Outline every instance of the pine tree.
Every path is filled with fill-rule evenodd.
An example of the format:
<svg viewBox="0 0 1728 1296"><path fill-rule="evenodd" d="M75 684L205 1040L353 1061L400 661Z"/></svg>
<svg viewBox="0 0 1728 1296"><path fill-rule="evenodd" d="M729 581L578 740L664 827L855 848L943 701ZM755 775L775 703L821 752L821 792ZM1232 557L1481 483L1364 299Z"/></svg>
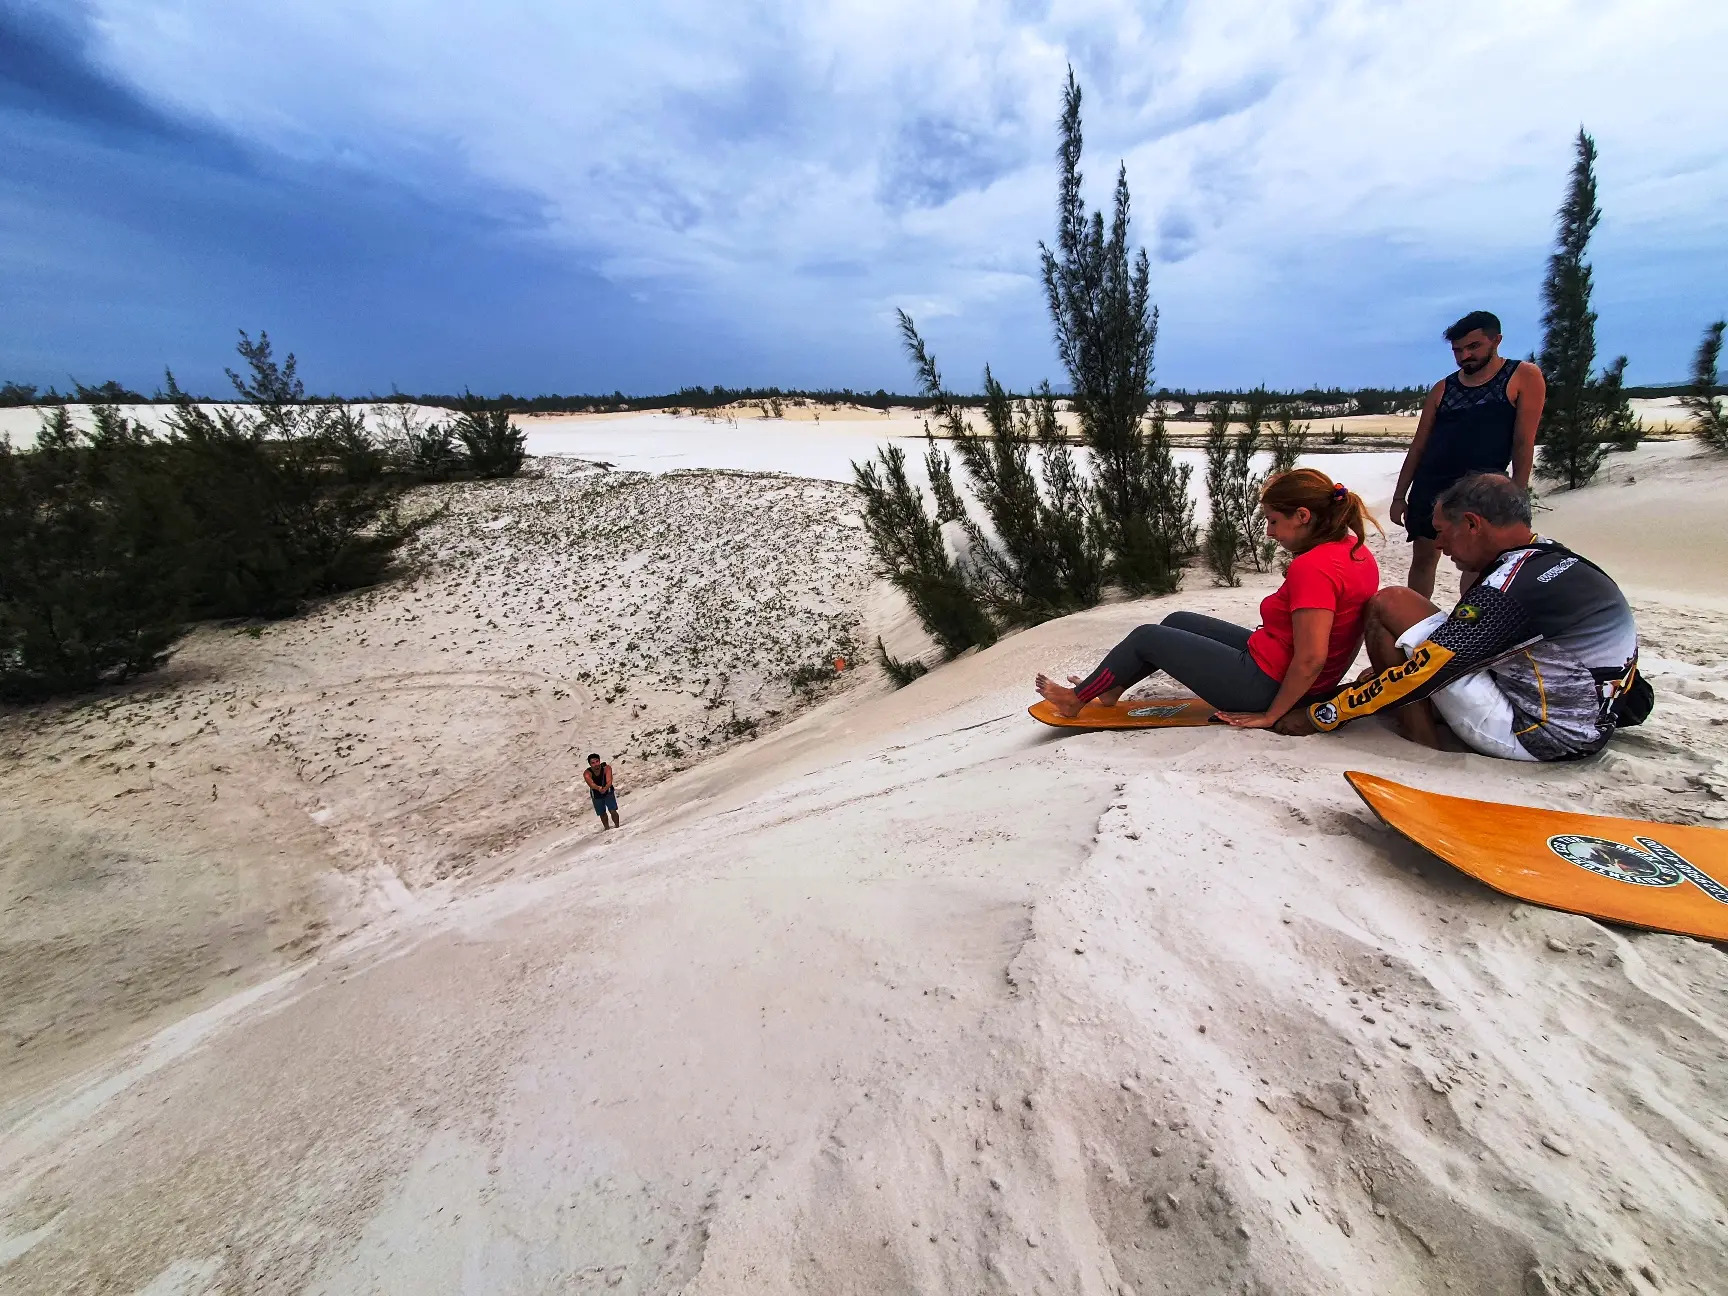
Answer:
<svg viewBox="0 0 1728 1296"><path fill-rule="evenodd" d="M876 460L853 466L856 484L864 498L864 524L877 560L888 580L905 594L915 614L949 657L975 646L986 646L996 639L996 630L961 568L949 556L940 521L927 514L921 493L907 479L904 449L892 443L879 451ZM932 445L931 458L941 455Z"/></svg>
<svg viewBox="0 0 1728 1296"><path fill-rule="evenodd" d="M1690 390L1682 399L1683 406L1690 412L1693 434L1707 446L1718 451L1728 451L1728 414L1716 393L1719 382L1718 367L1726 323L1719 319L1706 329L1695 355Z"/></svg>
<svg viewBox="0 0 1728 1296"><path fill-rule="evenodd" d="M164 445L109 405L92 407L94 430L87 434L74 427L64 405L48 413L34 448L18 453L0 440L0 697L25 701L121 680L159 666L183 630L187 613L187 576L183 559L185 536L192 521L179 504Z"/></svg>
<svg viewBox="0 0 1728 1296"><path fill-rule="evenodd" d="M1085 504L1068 451L1056 430L1053 401L1045 387L1047 414L1035 420L1031 407L1022 402L1017 408L986 366L984 412L989 435L980 435L967 420L956 399L944 389L939 371L909 315L898 312L902 340L918 374L921 391L932 403L932 412L956 448L973 493L988 518L993 534L985 534L954 490L946 456L928 463L940 521L959 521L968 535L979 591L997 615L1009 622L1038 622L1097 602L1101 583L1098 559L1087 539ZM1044 442L1046 480L1053 486L1047 499L1030 462L1035 443Z"/></svg>
<svg viewBox="0 0 1728 1296"><path fill-rule="evenodd" d="M480 478L508 478L519 472L525 460L525 434L512 422L508 411L502 408L490 409L470 392L465 392L452 430L455 440L461 444L468 469Z"/></svg>
<svg viewBox="0 0 1728 1296"><path fill-rule="evenodd" d="M1278 406L1278 418L1269 430L1268 441L1272 459L1268 472L1268 479L1293 470L1307 445L1310 429L1310 424L1295 422L1295 410L1288 401Z"/></svg>
<svg viewBox="0 0 1728 1296"><path fill-rule="evenodd" d="M409 533L399 520L394 506L408 479L378 472L363 425L339 407L306 404L294 356L278 364L265 333L254 343L243 331L238 349L247 366L245 374L228 373L244 406L207 409L179 388L171 371L166 374L167 395L175 407L168 416L170 456L178 491L196 524L184 554L192 589L192 612L196 617L277 617L291 614L306 597L376 583Z"/></svg>
<svg viewBox="0 0 1728 1296"><path fill-rule="evenodd" d="M1236 569L1241 543L1236 520L1236 488L1232 474L1231 401L1217 400L1211 403L1206 444L1206 485L1209 508L1209 516L1203 547L1204 556L1218 584L1232 587L1241 584Z"/></svg>
<svg viewBox="0 0 1728 1296"><path fill-rule="evenodd" d="M1624 375L1628 360L1626 356L1621 356L1605 369L1595 389L1600 434L1615 450L1633 451L1645 437L1647 429L1632 410L1625 389Z"/></svg>
<svg viewBox="0 0 1728 1296"><path fill-rule="evenodd" d="M1268 571L1277 547L1266 536L1259 518L1259 493L1267 475L1254 473L1253 462L1260 449L1265 413L1272 397L1263 387L1257 387L1244 399L1241 423L1233 441L1230 466L1231 488L1230 500L1232 520L1238 533L1239 555L1245 556L1257 571Z"/></svg>
<svg viewBox="0 0 1728 1296"><path fill-rule="evenodd" d="M1603 458L1600 397L1592 390L1596 313L1591 309L1592 269L1585 256L1589 240L1601 218L1594 167L1597 155L1593 139L1581 129L1576 140L1576 156L1567 195L1557 214L1558 230L1557 247L1550 259L1542 290L1544 339L1539 362L1547 384L1547 397L1540 428L1540 469L1545 476L1561 480L1569 488L1577 488L1591 481Z"/></svg>
<svg viewBox="0 0 1728 1296"><path fill-rule="evenodd" d="M1032 422L1041 457L1040 473L1046 506L1040 523L1056 556L1062 587L1077 606L1092 606L1101 599L1105 574L1105 557L1100 530L1085 481L1058 421L1054 396L1049 383L1044 381L1031 405Z"/></svg>
<svg viewBox="0 0 1728 1296"><path fill-rule="evenodd" d="M1133 593L1169 593L1179 586L1182 560L1194 546L1186 476L1177 470L1159 419L1148 420L1158 315L1149 298L1149 261L1143 248L1129 256L1129 194L1124 167L1119 167L1111 222L1107 231L1102 212L1087 214L1081 193L1081 91L1070 67L1061 122L1057 250L1041 244L1043 276L1059 354L1069 374L1073 405L1092 456L1092 492L1115 577Z"/></svg>

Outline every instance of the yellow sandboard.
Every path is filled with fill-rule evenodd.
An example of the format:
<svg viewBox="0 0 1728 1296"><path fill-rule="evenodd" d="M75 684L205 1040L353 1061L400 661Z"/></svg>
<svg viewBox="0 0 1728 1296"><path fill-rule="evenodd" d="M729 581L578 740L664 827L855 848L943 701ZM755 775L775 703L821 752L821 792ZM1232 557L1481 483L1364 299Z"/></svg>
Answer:
<svg viewBox="0 0 1728 1296"><path fill-rule="evenodd" d="M1620 923L1720 941L1728 939L1728 831L1506 805L1430 793L1353 770L1345 776L1367 804L1387 825L1457 868L1501 892L1529 902Z"/></svg>
<svg viewBox="0 0 1728 1296"><path fill-rule="evenodd" d="M1075 718L1059 716L1050 701L1042 700L1028 708L1028 713L1035 719L1049 726L1083 729L1133 729L1202 726L1211 722L1216 709L1200 699L1192 697L1126 699L1108 707L1095 702L1086 705Z"/></svg>

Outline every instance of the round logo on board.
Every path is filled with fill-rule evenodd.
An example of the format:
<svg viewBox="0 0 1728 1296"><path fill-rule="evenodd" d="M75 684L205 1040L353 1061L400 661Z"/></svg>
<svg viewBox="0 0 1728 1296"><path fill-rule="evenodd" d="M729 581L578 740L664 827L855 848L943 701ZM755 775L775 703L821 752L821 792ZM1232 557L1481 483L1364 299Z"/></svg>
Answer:
<svg viewBox="0 0 1728 1296"><path fill-rule="evenodd" d="M1336 704L1330 702L1324 702L1314 707L1313 718L1319 725L1331 725L1337 721L1338 715Z"/></svg>
<svg viewBox="0 0 1728 1296"><path fill-rule="evenodd" d="M1592 873L1614 880L1647 887L1670 887L1679 885L1684 879L1679 871L1643 850L1610 840L1580 835L1557 835L1549 839L1548 846L1561 858Z"/></svg>

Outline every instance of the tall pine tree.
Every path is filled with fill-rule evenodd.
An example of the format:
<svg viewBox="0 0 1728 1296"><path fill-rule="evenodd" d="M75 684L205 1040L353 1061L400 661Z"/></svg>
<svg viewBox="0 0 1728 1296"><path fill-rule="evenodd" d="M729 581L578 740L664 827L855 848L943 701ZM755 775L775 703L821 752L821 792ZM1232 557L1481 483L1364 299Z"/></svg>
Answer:
<svg viewBox="0 0 1728 1296"><path fill-rule="evenodd" d="M1547 385L1547 397L1539 432L1541 473L1574 488L1587 484L1596 473L1605 454L1601 441L1601 401L1593 388L1592 373L1596 351L1595 328L1597 316L1591 308L1592 268L1584 258L1589 240L1602 216L1596 202L1596 148L1593 139L1581 128L1575 144L1576 152L1568 193L1557 214L1558 236L1542 288L1544 340L1539 362Z"/></svg>
<svg viewBox="0 0 1728 1296"><path fill-rule="evenodd" d="M1041 244L1043 275L1059 353L1070 376L1073 406L1091 454L1094 498L1117 580L1134 593L1168 593L1178 588L1183 560L1196 546L1186 469L1176 467L1160 419L1148 419L1158 315L1149 298L1149 261L1144 249L1129 255L1129 195L1124 168L1119 168L1109 228L1101 211L1088 214L1081 194L1081 91L1070 68L1062 113L1057 249Z"/></svg>

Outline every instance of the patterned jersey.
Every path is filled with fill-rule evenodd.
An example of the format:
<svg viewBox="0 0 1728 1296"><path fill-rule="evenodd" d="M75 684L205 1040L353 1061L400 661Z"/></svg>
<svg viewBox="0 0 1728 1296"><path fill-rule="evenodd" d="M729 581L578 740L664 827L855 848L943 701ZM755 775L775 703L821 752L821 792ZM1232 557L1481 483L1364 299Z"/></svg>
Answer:
<svg viewBox="0 0 1728 1296"><path fill-rule="evenodd" d="M1324 732L1384 708L1421 700L1463 676L1486 670L1513 707L1516 737L1533 758L1544 761L1572 759L1599 751L1616 726L1616 703L1635 679L1638 642L1635 621L1622 592L1602 570L1557 543L1537 536L1530 545L1500 553L1431 637L1410 651L1408 660L1363 683L1347 685L1334 698L1309 708L1311 721Z"/></svg>

